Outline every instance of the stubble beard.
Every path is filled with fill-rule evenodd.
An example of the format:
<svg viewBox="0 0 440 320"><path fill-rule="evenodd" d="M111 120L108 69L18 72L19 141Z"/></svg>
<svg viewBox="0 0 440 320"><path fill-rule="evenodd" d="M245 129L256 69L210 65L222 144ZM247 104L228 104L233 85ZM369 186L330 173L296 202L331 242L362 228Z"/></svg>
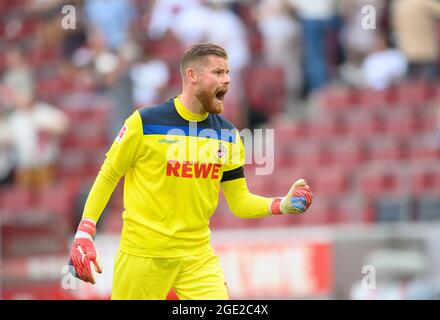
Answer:
<svg viewBox="0 0 440 320"><path fill-rule="evenodd" d="M215 94L207 91L202 91L198 94L196 94L196 96L207 112L214 114L218 114L222 113L223 109L223 105L224 101L219 101L215 96Z"/></svg>

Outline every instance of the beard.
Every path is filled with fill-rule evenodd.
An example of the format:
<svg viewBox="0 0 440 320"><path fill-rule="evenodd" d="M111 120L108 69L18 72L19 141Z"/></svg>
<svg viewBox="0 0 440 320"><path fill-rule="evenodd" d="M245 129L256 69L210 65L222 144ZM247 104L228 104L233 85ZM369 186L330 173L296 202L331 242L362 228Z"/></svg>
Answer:
<svg viewBox="0 0 440 320"><path fill-rule="evenodd" d="M224 96L220 99L217 98L215 92L204 91L200 91L199 93L195 95L196 97L201 103L207 112L214 114L220 114L223 110L224 106Z"/></svg>

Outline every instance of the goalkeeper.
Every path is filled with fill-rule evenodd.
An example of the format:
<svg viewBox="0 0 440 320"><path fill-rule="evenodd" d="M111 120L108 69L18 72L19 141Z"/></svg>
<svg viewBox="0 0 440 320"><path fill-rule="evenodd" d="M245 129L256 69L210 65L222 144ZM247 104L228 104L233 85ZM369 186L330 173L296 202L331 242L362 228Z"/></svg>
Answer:
<svg viewBox="0 0 440 320"><path fill-rule="evenodd" d="M257 218L273 215L304 213L312 203L312 194L304 179L298 179L283 198L268 198L249 193L244 174L244 148L237 130L221 115L223 103L230 84L227 54L222 47L212 44L196 44L184 53L180 67L183 83L182 94L159 105L139 109L128 118L110 149L89 194L71 251L69 263L72 272L83 281L95 283L92 267L100 274L102 270L93 240L96 232L96 224L120 178L124 176L124 201L123 224L120 245L115 261L112 289L112 299L164 299L172 287L180 299L229 299L225 278L217 257L210 244L209 219L216 209L220 186L232 213L243 218ZM231 134L212 137L200 134L205 128L217 133L227 131ZM189 152L193 148L204 152ZM197 124L197 130L190 130Z"/></svg>

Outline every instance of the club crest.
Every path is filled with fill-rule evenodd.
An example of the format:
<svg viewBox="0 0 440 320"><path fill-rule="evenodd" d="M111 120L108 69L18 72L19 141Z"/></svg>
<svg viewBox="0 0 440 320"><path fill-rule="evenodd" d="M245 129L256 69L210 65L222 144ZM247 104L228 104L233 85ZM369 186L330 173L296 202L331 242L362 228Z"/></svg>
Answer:
<svg viewBox="0 0 440 320"><path fill-rule="evenodd" d="M219 158L223 158L224 157L226 153L226 149L221 141L219 144L219 147L217 151L217 155Z"/></svg>

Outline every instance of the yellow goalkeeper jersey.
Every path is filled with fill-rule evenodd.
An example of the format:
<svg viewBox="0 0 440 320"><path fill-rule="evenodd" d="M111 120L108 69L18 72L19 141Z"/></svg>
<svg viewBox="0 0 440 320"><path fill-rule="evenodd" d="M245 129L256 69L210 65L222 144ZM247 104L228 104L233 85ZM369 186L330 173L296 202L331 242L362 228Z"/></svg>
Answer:
<svg viewBox="0 0 440 320"><path fill-rule="evenodd" d="M124 201L123 224L120 249L128 254L147 257L177 257L198 254L210 249L210 237L209 220L217 206L220 183L242 179L240 190L247 194L243 171L244 157L244 148L238 132L223 116L208 113L200 115L191 112L183 106L177 97L162 104L137 110L127 120L111 147L86 203L83 217L97 221L119 179L124 175ZM259 210L255 209L245 217L253 217L268 215L266 208L270 199L254 196L247 199L253 207L259 202Z"/></svg>

